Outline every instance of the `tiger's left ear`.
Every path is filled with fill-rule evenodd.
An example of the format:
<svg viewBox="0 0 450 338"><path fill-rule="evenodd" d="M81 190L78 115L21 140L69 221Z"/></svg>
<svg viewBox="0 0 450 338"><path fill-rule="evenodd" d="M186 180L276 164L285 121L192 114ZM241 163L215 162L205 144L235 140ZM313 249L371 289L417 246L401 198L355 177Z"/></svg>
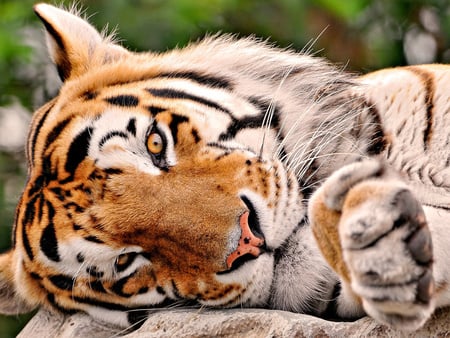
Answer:
<svg viewBox="0 0 450 338"><path fill-rule="evenodd" d="M106 37L106 39L92 26L87 21L76 15L48 4L41 3L34 6L34 10L38 17L42 20L47 32L48 49L53 60L57 67L59 75L63 81L82 75L90 69L99 65L112 62L120 58L129 52L120 46L112 43Z"/></svg>

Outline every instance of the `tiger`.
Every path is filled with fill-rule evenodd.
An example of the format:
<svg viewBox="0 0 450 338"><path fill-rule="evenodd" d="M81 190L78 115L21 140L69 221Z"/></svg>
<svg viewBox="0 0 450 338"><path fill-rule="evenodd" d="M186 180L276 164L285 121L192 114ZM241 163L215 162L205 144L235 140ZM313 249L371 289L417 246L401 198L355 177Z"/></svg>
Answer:
<svg viewBox="0 0 450 338"><path fill-rule="evenodd" d="M142 322L156 309L188 306L204 308L248 307L283 310L337 320L351 320L368 315L380 323L402 330L415 330L423 326L437 308L450 305L450 227L445 225L450 217L450 154L448 129L450 125L450 67L442 64L406 66L386 69L363 75L354 74L320 57L280 48L258 38L216 34L163 53L129 51L112 37L98 31L77 12L42 3L33 7L46 30L48 50L62 81L58 95L33 114L26 145L28 178L16 209L11 248L0 256L0 312L12 315L28 312L40 306L65 313L84 312L99 321L126 328Z"/></svg>

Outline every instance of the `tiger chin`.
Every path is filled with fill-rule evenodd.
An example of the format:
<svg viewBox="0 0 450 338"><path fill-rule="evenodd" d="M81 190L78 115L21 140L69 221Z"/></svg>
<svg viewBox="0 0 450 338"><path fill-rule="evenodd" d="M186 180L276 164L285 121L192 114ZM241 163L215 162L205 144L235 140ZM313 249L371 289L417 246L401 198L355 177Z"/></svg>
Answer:
<svg viewBox="0 0 450 338"><path fill-rule="evenodd" d="M450 225L450 177L448 144L450 67L443 65L414 66L384 70L361 77L350 75L323 60L277 48L251 38L237 39L231 36L210 36L199 42L161 54L131 52L104 36L77 15L46 4L38 4L33 8L46 27L49 53L63 82L59 95L34 113L27 141L28 179L17 207L11 250L0 256L0 312L14 315L42 306L61 312L83 311L99 320L126 327L144 319L155 309L175 306L234 307L260 307L306 313L333 319L355 319L367 314L382 323L404 330L418 330L431 316L435 308L450 305Z"/></svg>

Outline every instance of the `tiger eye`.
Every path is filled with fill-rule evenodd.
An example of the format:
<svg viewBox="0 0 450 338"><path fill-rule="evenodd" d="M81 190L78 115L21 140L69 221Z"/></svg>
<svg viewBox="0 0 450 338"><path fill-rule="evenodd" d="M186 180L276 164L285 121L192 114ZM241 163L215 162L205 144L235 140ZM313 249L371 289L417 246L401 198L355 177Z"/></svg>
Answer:
<svg viewBox="0 0 450 338"><path fill-rule="evenodd" d="M155 154L155 155L160 154L163 150L163 140L161 136L157 133L154 133L150 134L147 140L147 147L150 153Z"/></svg>

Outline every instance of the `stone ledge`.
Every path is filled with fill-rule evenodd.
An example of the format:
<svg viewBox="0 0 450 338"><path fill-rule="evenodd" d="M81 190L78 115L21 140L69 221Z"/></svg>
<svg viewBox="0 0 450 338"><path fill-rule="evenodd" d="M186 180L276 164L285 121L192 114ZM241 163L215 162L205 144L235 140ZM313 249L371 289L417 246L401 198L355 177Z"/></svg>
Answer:
<svg viewBox="0 0 450 338"><path fill-rule="evenodd" d="M95 321L85 314L65 315L44 310L40 310L20 333L17 338L43 337L52 338L64 338L87 337L95 338L112 337L140 338L163 337L231 337L235 338L286 337L406 337L450 337L450 308L436 311L432 319L421 329L412 333L401 332L379 324L367 317L353 322L333 322L310 316L281 311L258 309L204 310L165 310L153 313L138 330L131 332L125 332L121 330Z"/></svg>

